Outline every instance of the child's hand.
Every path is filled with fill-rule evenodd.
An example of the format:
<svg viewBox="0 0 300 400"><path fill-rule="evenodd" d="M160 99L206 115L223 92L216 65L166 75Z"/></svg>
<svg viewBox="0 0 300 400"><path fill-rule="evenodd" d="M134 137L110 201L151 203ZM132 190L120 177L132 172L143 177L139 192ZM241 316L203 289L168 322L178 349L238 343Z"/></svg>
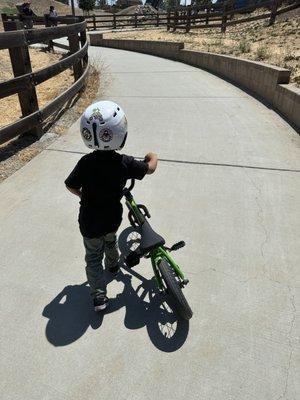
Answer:
<svg viewBox="0 0 300 400"><path fill-rule="evenodd" d="M145 162L149 163L148 164L148 170L147 174L151 174L155 172L157 165L157 163L158 159L156 154L152 152L150 152L146 154L145 158Z"/></svg>
<svg viewBox="0 0 300 400"><path fill-rule="evenodd" d="M156 154L152 152L150 152L146 154L144 160L146 161L144 162L149 162L154 158L156 157Z"/></svg>

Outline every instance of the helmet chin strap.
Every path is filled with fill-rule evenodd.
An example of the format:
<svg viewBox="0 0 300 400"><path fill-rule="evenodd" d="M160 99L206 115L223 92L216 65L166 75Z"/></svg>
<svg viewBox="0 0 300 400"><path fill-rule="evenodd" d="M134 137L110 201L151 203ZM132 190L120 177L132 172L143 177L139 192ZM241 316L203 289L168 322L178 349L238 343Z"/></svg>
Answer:
<svg viewBox="0 0 300 400"><path fill-rule="evenodd" d="M94 142L95 146L99 149L99 144L97 136L97 125L98 124L94 123L92 125L94 137Z"/></svg>
<svg viewBox="0 0 300 400"><path fill-rule="evenodd" d="M122 149L124 146L126 141L127 135L127 131L125 135L125 136L121 145L119 148L120 149Z"/></svg>

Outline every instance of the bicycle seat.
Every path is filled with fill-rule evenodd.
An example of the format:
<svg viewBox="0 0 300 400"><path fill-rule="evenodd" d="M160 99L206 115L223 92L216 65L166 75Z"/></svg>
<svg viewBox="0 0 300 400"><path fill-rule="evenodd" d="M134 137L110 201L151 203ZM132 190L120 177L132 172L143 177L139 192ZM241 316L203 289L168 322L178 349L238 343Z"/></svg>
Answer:
<svg viewBox="0 0 300 400"><path fill-rule="evenodd" d="M145 220L143 224L142 224L140 228L141 238L140 249L143 254L144 254L150 251L159 246L163 246L165 244L165 240L158 234L154 231L147 220Z"/></svg>

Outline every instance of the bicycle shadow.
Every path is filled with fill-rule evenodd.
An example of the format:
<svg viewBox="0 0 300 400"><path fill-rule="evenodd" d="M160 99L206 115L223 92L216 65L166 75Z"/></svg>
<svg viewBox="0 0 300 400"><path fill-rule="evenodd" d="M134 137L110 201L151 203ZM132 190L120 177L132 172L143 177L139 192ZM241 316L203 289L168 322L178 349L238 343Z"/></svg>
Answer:
<svg viewBox="0 0 300 400"><path fill-rule="evenodd" d="M46 328L46 336L49 342L55 346L66 346L79 339L91 325L92 329L100 328L106 315L117 311L125 307L125 313L124 324L126 328L132 330L146 327L150 339L154 346L165 352L172 352L177 350L185 343L189 329L189 321L177 319L170 305L168 298L157 291L155 279L148 280L134 270L130 270L124 265L123 261L131 246L134 241L130 239L130 235L135 231L131 228L127 228L119 235L119 245L121 253L121 265L122 269L115 279L124 284L123 292L110 299L109 307L102 313L95 313L92 307L87 282L81 284L66 286L44 309L42 315L49 319ZM142 282L135 289L132 283L133 276ZM107 271L105 275L108 284L112 281L114 277Z"/></svg>
<svg viewBox="0 0 300 400"><path fill-rule="evenodd" d="M155 346L159 349L166 352L172 352L178 350L185 342L187 338L189 330L189 321L184 320L177 317L172 308L172 303L168 297L158 291L154 276L151 280L145 278L134 269L129 269L125 264L124 260L131 250L136 250L140 243L140 237L139 228L134 228L130 226L126 228L120 233L118 243L120 251L120 262L123 269L142 282L136 289L136 295L141 291L138 301L144 301L144 305L147 310L145 324L150 339ZM148 301L142 300L148 296ZM134 309L134 305L133 308L129 307L129 311ZM126 325L126 316L125 318L125 327ZM134 299L133 295L130 299Z"/></svg>

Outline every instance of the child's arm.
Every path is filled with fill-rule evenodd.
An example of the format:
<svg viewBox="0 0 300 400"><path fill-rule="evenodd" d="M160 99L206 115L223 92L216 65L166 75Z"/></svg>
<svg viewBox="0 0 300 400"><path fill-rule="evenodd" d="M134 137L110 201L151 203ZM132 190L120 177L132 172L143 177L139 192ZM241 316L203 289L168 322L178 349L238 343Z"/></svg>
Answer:
<svg viewBox="0 0 300 400"><path fill-rule="evenodd" d="M82 181L82 163L83 157L77 164L65 181L66 188L73 194L81 198L82 196L82 186L83 182Z"/></svg>
<svg viewBox="0 0 300 400"><path fill-rule="evenodd" d="M66 186L66 187L72 194L76 195L81 198L82 193L81 190L82 189L77 189Z"/></svg>
<svg viewBox="0 0 300 400"><path fill-rule="evenodd" d="M148 170L147 174L153 174L155 171L157 167L158 159L156 154L151 152L149 152L145 157L145 162L147 162L148 166Z"/></svg>

